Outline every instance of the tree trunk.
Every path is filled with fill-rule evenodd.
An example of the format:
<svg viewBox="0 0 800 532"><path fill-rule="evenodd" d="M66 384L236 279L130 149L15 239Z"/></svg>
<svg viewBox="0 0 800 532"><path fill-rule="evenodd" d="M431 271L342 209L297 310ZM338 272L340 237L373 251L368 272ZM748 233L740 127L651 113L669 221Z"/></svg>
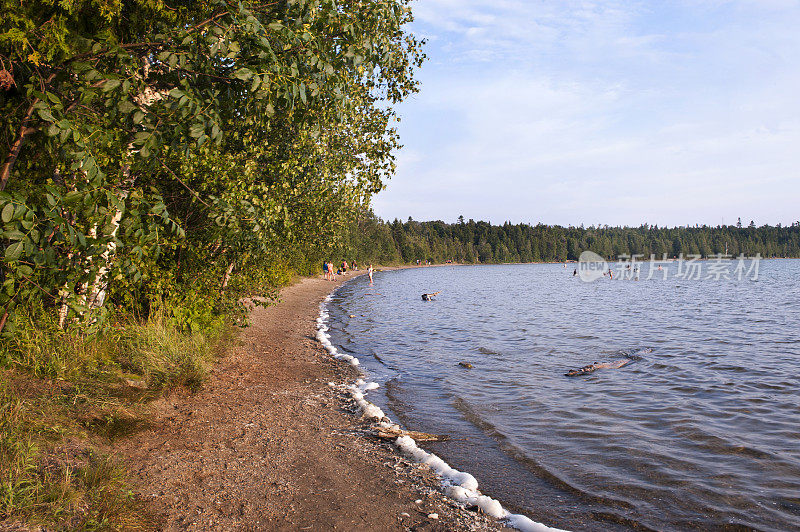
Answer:
<svg viewBox="0 0 800 532"><path fill-rule="evenodd" d="M4 190L10 177L11 172L23 145L26 137L30 134L36 131L36 128L29 128L28 125L33 114L35 105L41 100L34 98L29 107L22 121L17 139L12 146L0 173L0 191ZM55 74L51 74L45 82L47 85L54 79Z"/></svg>
<svg viewBox="0 0 800 532"><path fill-rule="evenodd" d="M29 128L28 124L33 114L34 106L39 100L35 98L27 111L22 121L17 139L12 146L0 173L0 191L4 190L10 177L11 172L23 145L26 136L37 130L34 128ZM5 311L0 321L0 333L4 329L9 313Z"/></svg>
<svg viewBox="0 0 800 532"><path fill-rule="evenodd" d="M112 257L116 251L116 237L120 224L123 212L124 204L130 193L130 189L134 183L134 178L131 177L130 166L130 162L133 156L133 145L129 144L128 148L127 159L123 167L122 174L122 179L118 196L119 204L111 221L112 230L109 236L110 239L100 257L102 266L100 267L93 283L89 294L88 303L90 310L102 307L105 301L108 286L109 282L108 277L112 261Z"/></svg>
<svg viewBox="0 0 800 532"><path fill-rule="evenodd" d="M226 289L232 274L235 264L234 262L231 262L228 267L222 279L221 290L219 291L224 292Z"/></svg>
<svg viewBox="0 0 800 532"><path fill-rule="evenodd" d="M125 203L135 182L135 178L131 174L131 164L135 155L133 142L130 142L127 147L126 157L122 169L122 177L117 195L118 205L111 221L112 231L108 236L110 240L100 258L102 262L91 288L87 302L90 310L102 307L105 301L109 281L108 277L116 250L116 237L122 218ZM155 90L147 85L142 92L133 98L135 102L143 112L153 103L162 99L170 92L166 90ZM142 69L143 79L147 79L151 64L145 55Z"/></svg>
<svg viewBox="0 0 800 532"><path fill-rule="evenodd" d="M17 139L14 143L7 157L0 174L0 191L4 190L10 177L11 172L20 152L26 136L35 131L35 128L29 128L28 125L33 113L35 103L39 100L34 100L34 103L28 109L23 119Z"/></svg>

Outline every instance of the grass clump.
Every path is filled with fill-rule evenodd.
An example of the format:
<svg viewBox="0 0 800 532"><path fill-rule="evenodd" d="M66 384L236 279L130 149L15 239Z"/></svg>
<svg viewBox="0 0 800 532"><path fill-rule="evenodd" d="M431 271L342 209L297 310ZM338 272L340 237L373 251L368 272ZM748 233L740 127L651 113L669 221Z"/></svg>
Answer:
<svg viewBox="0 0 800 532"><path fill-rule="evenodd" d="M0 372L0 528L22 523L55 527L59 529L97 530L106 529L156 529L156 521L144 511L143 506L127 487L125 470L109 457L92 449L91 445L73 437L60 437L76 431L69 430L70 420L63 411L59 413L53 390L43 388L39 382L10 370ZM54 420L60 421L60 426L47 425ZM47 416L43 415L42 408L51 409Z"/></svg>
<svg viewBox="0 0 800 532"><path fill-rule="evenodd" d="M206 331L202 333L183 333L170 326L165 320L157 319L143 325L129 325L116 332L115 356L121 368L143 378L149 389L158 389L185 386L194 391L200 388L207 377L210 364L214 358L214 350L219 338L219 331Z"/></svg>
<svg viewBox="0 0 800 532"><path fill-rule="evenodd" d="M211 364L228 342L231 329L219 321L215 327L192 332L182 331L167 319L156 317L142 323L119 323L98 334L88 335L78 330L62 331L52 322L19 314L13 337L6 338L0 348L0 529L24 524L59 529L98 530L150 530L158 528L157 521L128 487L124 468L103 452L111 441L132 433L150 424L148 402L168 391L181 386L196 391L206 381Z"/></svg>

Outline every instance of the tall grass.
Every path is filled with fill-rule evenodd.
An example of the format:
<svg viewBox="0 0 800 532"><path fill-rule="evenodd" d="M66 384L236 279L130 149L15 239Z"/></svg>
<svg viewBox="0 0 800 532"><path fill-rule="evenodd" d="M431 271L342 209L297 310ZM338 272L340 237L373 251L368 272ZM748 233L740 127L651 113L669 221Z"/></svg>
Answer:
<svg viewBox="0 0 800 532"><path fill-rule="evenodd" d="M115 331L114 357L120 368L143 378L150 389L159 389L177 386L185 386L193 390L199 389L207 377L210 364L213 360L215 347L221 334L221 330L209 330L199 333L181 333L162 318L156 318L143 325L129 325Z"/></svg>
<svg viewBox="0 0 800 532"><path fill-rule="evenodd" d="M145 323L120 322L91 337L78 330L61 331L51 319L19 313L14 334L0 345L0 528L18 522L58 529L98 530L103 529L157 529L155 522L127 487L125 469L97 450L105 443L149 424L148 401L169 390L181 386L197 391L207 378L211 364L228 342L231 329L221 321L200 331L183 333L173 322L157 314Z"/></svg>

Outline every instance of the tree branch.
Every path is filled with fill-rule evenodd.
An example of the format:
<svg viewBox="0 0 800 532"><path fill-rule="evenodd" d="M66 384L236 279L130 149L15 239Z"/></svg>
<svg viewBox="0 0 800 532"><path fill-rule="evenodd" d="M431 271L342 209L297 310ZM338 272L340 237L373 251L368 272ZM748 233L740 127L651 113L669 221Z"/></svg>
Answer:
<svg viewBox="0 0 800 532"><path fill-rule="evenodd" d="M27 126L33 114L34 107L39 100L34 99L27 111L22 121L19 134L10 151L3 166L0 176L0 191L4 190L6 186L12 170L20 152L26 136L31 133L37 130Z"/></svg>

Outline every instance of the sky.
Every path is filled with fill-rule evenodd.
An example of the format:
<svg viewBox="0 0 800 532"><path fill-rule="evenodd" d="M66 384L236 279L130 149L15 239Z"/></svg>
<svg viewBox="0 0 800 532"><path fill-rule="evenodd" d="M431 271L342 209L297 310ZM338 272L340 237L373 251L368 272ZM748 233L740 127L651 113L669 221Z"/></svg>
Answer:
<svg viewBox="0 0 800 532"><path fill-rule="evenodd" d="M418 74L420 92L398 106L398 128L404 148L397 153L397 173L373 200L373 209L381 218L456 221L459 215L498 224L506 221L568 225L650 225L669 226L734 224L740 216L744 224L790 224L800 217L800 0L675 0L671 1L515 0L418 0L412 4L416 20L408 29L426 41L427 60Z"/></svg>

